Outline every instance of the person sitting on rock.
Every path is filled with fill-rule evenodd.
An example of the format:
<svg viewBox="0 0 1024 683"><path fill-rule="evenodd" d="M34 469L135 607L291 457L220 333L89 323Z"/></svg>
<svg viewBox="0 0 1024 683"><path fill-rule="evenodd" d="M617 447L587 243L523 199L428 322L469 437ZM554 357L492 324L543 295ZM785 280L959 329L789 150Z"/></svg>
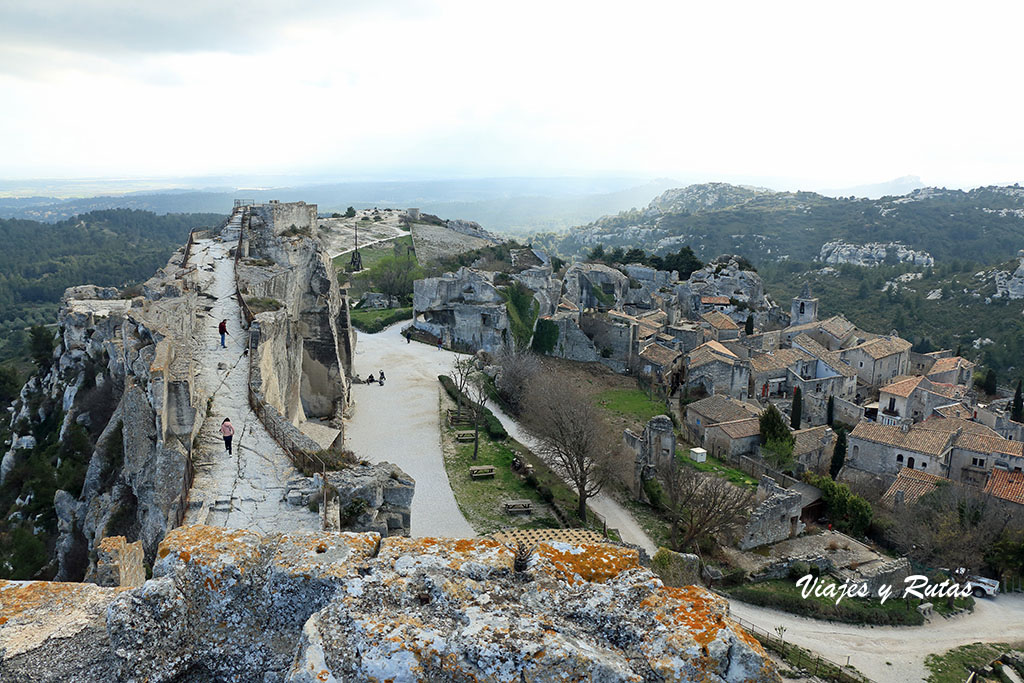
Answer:
<svg viewBox="0 0 1024 683"><path fill-rule="evenodd" d="M375 376L371 372L366 379L366 383L368 384L372 384L376 382Z"/></svg>

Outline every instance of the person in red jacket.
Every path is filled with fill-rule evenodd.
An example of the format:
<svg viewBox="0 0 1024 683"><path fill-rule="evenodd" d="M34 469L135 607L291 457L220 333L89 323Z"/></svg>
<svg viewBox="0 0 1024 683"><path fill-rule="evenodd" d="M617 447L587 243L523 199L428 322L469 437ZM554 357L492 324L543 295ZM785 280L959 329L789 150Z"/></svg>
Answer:
<svg viewBox="0 0 1024 683"><path fill-rule="evenodd" d="M233 426L228 418L225 418L222 423L220 430L224 440L226 450L230 455L232 452L232 438L234 434L234 430Z"/></svg>
<svg viewBox="0 0 1024 683"><path fill-rule="evenodd" d="M227 319L223 319L219 324L218 330L220 335L221 345L222 348L226 348L225 339L226 335L228 334L227 329Z"/></svg>

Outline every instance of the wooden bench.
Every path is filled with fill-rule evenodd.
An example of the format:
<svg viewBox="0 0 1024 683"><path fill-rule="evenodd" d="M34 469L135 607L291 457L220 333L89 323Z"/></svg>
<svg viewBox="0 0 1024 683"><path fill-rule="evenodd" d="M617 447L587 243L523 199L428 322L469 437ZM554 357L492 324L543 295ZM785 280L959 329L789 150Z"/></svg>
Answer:
<svg viewBox="0 0 1024 683"><path fill-rule="evenodd" d="M465 443L466 442L473 442L475 437L473 431L459 431L455 433L455 437L456 441Z"/></svg>
<svg viewBox="0 0 1024 683"><path fill-rule="evenodd" d="M494 477L496 473L496 468L492 465L483 465L481 466L470 466L469 471L471 478L476 479Z"/></svg>
<svg viewBox="0 0 1024 683"><path fill-rule="evenodd" d="M532 500L512 500L504 502L504 509L507 514L528 514L532 513Z"/></svg>

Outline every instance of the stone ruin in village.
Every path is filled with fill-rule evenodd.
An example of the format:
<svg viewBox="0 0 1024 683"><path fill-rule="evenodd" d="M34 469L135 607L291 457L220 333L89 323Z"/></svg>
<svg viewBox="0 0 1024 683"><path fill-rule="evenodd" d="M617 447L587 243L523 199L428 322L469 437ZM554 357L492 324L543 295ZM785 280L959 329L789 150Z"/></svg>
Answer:
<svg viewBox="0 0 1024 683"><path fill-rule="evenodd" d="M57 492L59 579L88 579L91 583L0 580L0 680L58 681L259 679L264 681L397 680L543 680L582 672L601 680L700 679L723 681L774 681L779 679L760 645L729 619L727 602L700 587L669 588L640 564L637 550L603 544L541 542L522 572L515 570L515 551L491 540L407 539L415 482L393 464L355 465L319 474L315 465L325 450L299 428L311 416L338 426L346 408L354 339L348 319L348 303L317 240L304 230L316 217L315 205L273 204L244 208L218 233L197 233L133 299L113 289L88 287L69 289L61 309L61 335L51 372L28 383L16 407L15 421L41 419L35 412L61 410L64 424L92 425L99 434L82 493ZM219 414L206 414L230 366L207 358L214 312L237 307L232 333L242 335L238 392L254 412L249 426L266 434L258 448L275 450L312 476L294 476L272 502L283 513L317 504L311 527L266 533L191 522L226 518L216 491L200 486L208 474L189 465L205 449L218 448ZM578 304L606 307L626 294L626 277L583 267L577 278ZM534 292L540 310L550 317L565 303L561 283L542 260L511 275ZM444 295L478 302L481 326L498 282L464 272ZM193 248L220 254L218 262L190 260ZM17 445L5 457L5 471L20 456ZM231 279L222 280L225 257L233 262Z"/></svg>
<svg viewBox="0 0 1024 683"><path fill-rule="evenodd" d="M638 501L649 502L644 487L645 482L658 476L659 472L667 472L673 467L678 466L676 462L676 438L674 426L670 418L664 414L651 419L645 426L641 434L637 435L630 429L624 430L624 441L626 446L635 453L634 470L634 496Z"/></svg>

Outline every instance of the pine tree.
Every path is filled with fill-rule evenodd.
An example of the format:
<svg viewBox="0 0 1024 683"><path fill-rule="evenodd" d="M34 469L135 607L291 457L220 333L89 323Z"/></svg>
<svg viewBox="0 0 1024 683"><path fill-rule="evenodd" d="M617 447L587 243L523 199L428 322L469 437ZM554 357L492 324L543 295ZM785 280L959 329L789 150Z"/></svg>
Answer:
<svg viewBox="0 0 1024 683"><path fill-rule="evenodd" d="M844 464L847 450L847 439L845 430L840 430L835 444L829 470L831 476L833 480L837 477Z"/></svg>
<svg viewBox="0 0 1024 683"><path fill-rule="evenodd" d="M827 425L831 427L834 422L834 396L830 395L827 404L827 410L826 421Z"/></svg>
<svg viewBox="0 0 1024 683"><path fill-rule="evenodd" d="M783 416L773 404L769 404L759 417L759 423L761 440L763 444L771 440L792 441L793 437L785 423Z"/></svg>
<svg viewBox="0 0 1024 683"><path fill-rule="evenodd" d="M1016 388L1012 404L1011 413L1011 420L1018 422L1024 422L1024 396L1022 396L1022 382L1023 380L1019 379Z"/></svg>
<svg viewBox="0 0 1024 683"><path fill-rule="evenodd" d="M791 426L794 430L800 428L802 413L802 393L800 387L795 387L791 410Z"/></svg>

